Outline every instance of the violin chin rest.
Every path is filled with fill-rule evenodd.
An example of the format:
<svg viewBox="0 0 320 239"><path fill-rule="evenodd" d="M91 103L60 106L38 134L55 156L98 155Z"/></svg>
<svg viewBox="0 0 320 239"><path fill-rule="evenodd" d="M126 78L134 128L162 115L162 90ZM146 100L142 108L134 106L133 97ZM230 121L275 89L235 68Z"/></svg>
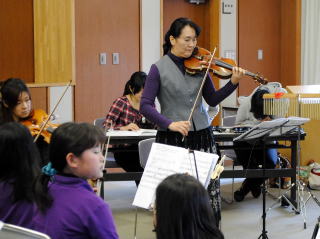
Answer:
<svg viewBox="0 0 320 239"><path fill-rule="evenodd" d="M186 69L186 72L191 75L197 74L196 73L195 69L194 71L192 70Z"/></svg>

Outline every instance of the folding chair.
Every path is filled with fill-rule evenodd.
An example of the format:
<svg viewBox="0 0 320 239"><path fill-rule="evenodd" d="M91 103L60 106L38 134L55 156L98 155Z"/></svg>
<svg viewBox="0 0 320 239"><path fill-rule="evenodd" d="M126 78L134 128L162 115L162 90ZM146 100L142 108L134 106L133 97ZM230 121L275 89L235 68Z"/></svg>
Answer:
<svg viewBox="0 0 320 239"><path fill-rule="evenodd" d="M108 168L119 168L120 166L113 160L107 159L111 157L107 157L106 160L106 162L105 167ZM105 117L100 117L102 118L96 118L93 123L94 125L99 127L103 129L104 131L103 125L105 121Z"/></svg>
<svg viewBox="0 0 320 239"><path fill-rule="evenodd" d="M148 158L152 145L155 141L155 138L151 138L149 139L141 140L138 144L139 154L140 164L142 168L145 168Z"/></svg>
<svg viewBox="0 0 320 239"><path fill-rule="evenodd" d="M103 128L103 124L105 121L105 117L103 117L95 119L93 123L94 125L99 127L102 128Z"/></svg>
<svg viewBox="0 0 320 239"><path fill-rule="evenodd" d="M141 178L142 172L116 172L108 173L107 170L109 168L122 168L113 160L109 158L113 158L113 153L108 151L109 157L107 155L105 167L106 171L103 177L103 181L129 181L138 180ZM105 118L98 118L94 120L93 124L99 127L103 128L103 124L105 120ZM100 195L103 199L104 197L104 185L102 182Z"/></svg>
<svg viewBox="0 0 320 239"><path fill-rule="evenodd" d="M222 126L225 127L231 127L235 126L237 108L222 107ZM225 150L221 150L221 158L224 154L228 158L232 160L232 171L236 170L235 169L235 166L239 166L240 165L238 161L234 150L232 149L227 149ZM228 203L233 203L234 199L233 200L234 188L234 177L232 177L232 196L231 201L225 200Z"/></svg>
<svg viewBox="0 0 320 239"><path fill-rule="evenodd" d="M50 239L50 237L48 235L32 230L22 227L10 224L4 223L1 220L0 222L0 239Z"/></svg>

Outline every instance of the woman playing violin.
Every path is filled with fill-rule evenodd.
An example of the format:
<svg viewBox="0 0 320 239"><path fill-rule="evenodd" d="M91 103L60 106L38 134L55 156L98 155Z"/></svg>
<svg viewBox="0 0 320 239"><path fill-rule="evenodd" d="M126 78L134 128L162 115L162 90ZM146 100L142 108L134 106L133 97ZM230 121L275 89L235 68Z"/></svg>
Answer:
<svg viewBox="0 0 320 239"><path fill-rule="evenodd" d="M35 136L34 132L39 132L40 125L36 124L43 123L31 118L37 115L47 115L41 110L33 110L32 106L31 95L29 90L23 80L16 78L10 78L0 83L0 90L1 97L0 110L0 124L3 124L7 122L19 122L27 126L31 132L33 136ZM46 142L44 141L44 137L40 137L37 142L41 155L42 160L42 164L46 164L47 159L48 147L48 141Z"/></svg>
<svg viewBox="0 0 320 239"><path fill-rule="evenodd" d="M200 33L200 28L188 18L178 18L172 24L165 36L163 48L165 54L159 61L152 65L146 81L145 88L142 97L140 110L143 115L151 121L157 124L160 128L157 133L156 140L158 142L212 153L216 153L216 149L212 133L208 121L208 115L200 100L197 102L193 116L189 123L188 118L201 84L204 73L200 72L199 74L191 75L187 73L184 64L185 59L191 57L197 44L197 39ZM234 67L231 79L223 88L216 91L209 75L205 80L201 95L210 106L216 106L233 92L237 87L239 81L246 71L238 67ZM220 208L219 181L211 182L208 188L212 205L218 222L220 218ZM156 96L158 98L161 108L161 114L153 107Z"/></svg>

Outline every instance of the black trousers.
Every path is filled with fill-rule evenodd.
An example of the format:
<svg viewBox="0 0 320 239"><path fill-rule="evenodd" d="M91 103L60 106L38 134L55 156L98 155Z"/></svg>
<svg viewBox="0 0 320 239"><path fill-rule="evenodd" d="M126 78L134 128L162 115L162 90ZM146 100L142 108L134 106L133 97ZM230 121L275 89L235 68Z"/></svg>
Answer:
<svg viewBox="0 0 320 239"><path fill-rule="evenodd" d="M117 164L121 167L127 172L141 172L144 170L143 169L140 165L139 155L138 150L138 146L139 145L136 144L132 145L119 146L119 150L115 151L114 153L114 157Z"/></svg>
<svg viewBox="0 0 320 239"><path fill-rule="evenodd" d="M260 144L255 145L247 143L248 142L234 142L234 146L237 147L242 147L247 149L236 149L235 151L237 158L239 162L243 167L245 169L258 169L260 164L263 168L265 166L266 169L271 169L275 168L277 161L277 150L275 149L266 149L266 153L265 164L264 166L264 154L263 149L261 149L262 145ZM247 178L246 181L250 187L254 188L258 187L263 183L264 179L262 178Z"/></svg>

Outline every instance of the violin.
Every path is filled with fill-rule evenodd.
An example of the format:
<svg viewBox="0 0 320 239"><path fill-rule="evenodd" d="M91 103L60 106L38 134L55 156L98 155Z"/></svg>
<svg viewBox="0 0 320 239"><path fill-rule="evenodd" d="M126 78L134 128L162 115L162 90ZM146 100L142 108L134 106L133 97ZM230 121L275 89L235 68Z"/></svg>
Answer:
<svg viewBox="0 0 320 239"><path fill-rule="evenodd" d="M191 74L195 74L201 72L205 69L209 69L213 71L214 75L215 75L219 78L224 79L229 79L232 75L232 68L237 66L234 60L227 58L221 58L213 57L210 66L209 63L212 56L210 51L200 47L196 47L192 56L184 61L184 64L186 68L187 73ZM245 74L253 78L257 82L263 85L269 83L264 77L246 70Z"/></svg>
<svg viewBox="0 0 320 239"><path fill-rule="evenodd" d="M28 118L21 120L20 123L26 126L30 131L32 136L36 137L39 135L43 136L45 142L50 143L51 135L54 130L58 127L58 124L51 123L49 120L46 124L46 122L49 118L48 114L44 111L40 109L36 109L38 110L32 110ZM44 128L43 129L43 130L40 129Z"/></svg>
<svg viewBox="0 0 320 239"><path fill-rule="evenodd" d="M40 135L44 137L44 141L48 143L49 144L50 143L51 135L54 129L58 127L58 124L53 124L49 122L49 120L52 116L70 86L72 82L72 80L70 80L70 81L66 87L58 101L49 115L48 115L42 110L32 110L30 116L26 119L20 122L29 128L32 135L33 136L35 136L34 142L36 142Z"/></svg>

